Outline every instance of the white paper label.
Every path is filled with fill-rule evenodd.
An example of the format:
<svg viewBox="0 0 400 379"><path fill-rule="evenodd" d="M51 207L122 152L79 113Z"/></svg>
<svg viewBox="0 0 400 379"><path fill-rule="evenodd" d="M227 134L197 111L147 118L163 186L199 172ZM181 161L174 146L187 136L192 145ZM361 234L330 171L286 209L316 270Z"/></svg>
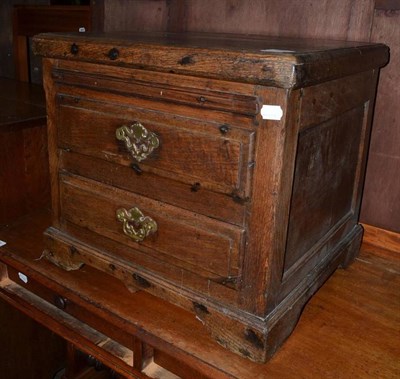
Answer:
<svg viewBox="0 0 400 379"><path fill-rule="evenodd" d="M6 245L6 242L1 240L0 241L0 247Z"/></svg>
<svg viewBox="0 0 400 379"><path fill-rule="evenodd" d="M24 274L20 272L18 274L19 279L26 284L28 281L28 277Z"/></svg>
<svg viewBox="0 0 400 379"><path fill-rule="evenodd" d="M280 121L283 115L283 111L281 107L278 105L263 105L261 109L261 115L263 119L268 120L276 120Z"/></svg>

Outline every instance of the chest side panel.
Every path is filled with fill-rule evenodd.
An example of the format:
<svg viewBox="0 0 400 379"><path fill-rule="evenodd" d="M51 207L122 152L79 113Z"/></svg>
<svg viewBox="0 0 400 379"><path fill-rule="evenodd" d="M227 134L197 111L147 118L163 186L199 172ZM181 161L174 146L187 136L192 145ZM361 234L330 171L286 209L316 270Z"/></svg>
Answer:
<svg viewBox="0 0 400 379"><path fill-rule="evenodd" d="M293 186L283 276L284 286L290 287L314 267L331 258L332 254L345 239L357 223L359 211L362 181L366 156L366 147L369 136L369 122L374 93L372 83L376 81L375 72L371 71L304 89Z"/></svg>

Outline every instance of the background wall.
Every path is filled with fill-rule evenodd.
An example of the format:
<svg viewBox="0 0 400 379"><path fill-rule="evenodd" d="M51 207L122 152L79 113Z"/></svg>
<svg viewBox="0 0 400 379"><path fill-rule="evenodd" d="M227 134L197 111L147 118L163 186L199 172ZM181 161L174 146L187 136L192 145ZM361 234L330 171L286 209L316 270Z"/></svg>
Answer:
<svg viewBox="0 0 400 379"><path fill-rule="evenodd" d="M363 198L361 218L363 222L394 231L400 232L400 68L400 1L389 3L390 2L379 1L381 9L375 10L370 41L386 43L390 47L391 61L381 72L376 103L365 188Z"/></svg>

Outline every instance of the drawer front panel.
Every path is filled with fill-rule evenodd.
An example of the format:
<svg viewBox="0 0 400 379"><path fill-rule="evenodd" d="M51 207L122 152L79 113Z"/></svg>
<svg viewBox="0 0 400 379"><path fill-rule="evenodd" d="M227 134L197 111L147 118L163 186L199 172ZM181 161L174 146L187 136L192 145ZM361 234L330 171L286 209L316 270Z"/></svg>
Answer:
<svg viewBox="0 0 400 379"><path fill-rule="evenodd" d="M253 144L254 132L227 127L228 132L218 124L165 114L150 110L133 107L121 107L109 104L103 104L95 101L63 95L59 97L58 122L59 130L58 139L60 147L127 166L134 164L142 170L148 171L186 183L199 185L215 191L245 198L249 193ZM121 127L129 127L138 122L145 128L147 133L154 133L158 141L152 152L148 152L150 142L141 140L138 145L148 144L144 148L147 152L145 158L139 160L133 156L127 145L126 138L129 144L135 144L134 137L128 136L127 131L121 139Z"/></svg>
<svg viewBox="0 0 400 379"><path fill-rule="evenodd" d="M153 73L137 70L127 69L118 71L118 79L109 75L113 72L107 72L101 75L90 72L79 72L60 69L53 69L53 78L56 82L76 86L80 86L100 90L118 92L171 103L187 105L200 108L218 110L252 116L256 115L259 111L260 106L255 96L235 93L235 84L230 83L226 88L221 81L203 80L196 78L194 82L188 77L169 74ZM111 69L101 66L86 65L95 71ZM241 90L253 91L251 85L241 86Z"/></svg>
<svg viewBox="0 0 400 379"><path fill-rule="evenodd" d="M195 184L187 184L178 182L172 178L162 177L150 172L142 171L139 176L132 168L122 165L117 165L111 162L85 155L66 151L61 151L60 156L60 168L76 175L88 178L160 201L173 205L223 221L237 225L244 225L246 206L223 194L203 189L202 187Z"/></svg>
<svg viewBox="0 0 400 379"><path fill-rule="evenodd" d="M73 176L61 176L61 207L64 220L80 227L108 238L116 242L142 251L162 261L196 271L196 267L218 276L237 276L239 251L242 244L243 230L208 218L203 216L168 205L125 191ZM123 209L127 211L137 207L142 213L156 224L140 242L129 237L129 233L124 232L125 224L117 216L117 211ZM131 221L126 228L132 228L137 232L150 226ZM132 260L135 260L134 250L132 250Z"/></svg>

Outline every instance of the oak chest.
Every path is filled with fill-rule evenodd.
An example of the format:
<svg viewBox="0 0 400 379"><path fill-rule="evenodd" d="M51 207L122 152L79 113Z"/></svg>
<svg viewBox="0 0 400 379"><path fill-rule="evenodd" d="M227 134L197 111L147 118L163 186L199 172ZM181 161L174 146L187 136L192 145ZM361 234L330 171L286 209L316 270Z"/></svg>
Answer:
<svg viewBox="0 0 400 379"><path fill-rule="evenodd" d="M190 310L221 345L255 361L265 361L292 331L305 303L337 267L347 265L358 251L362 235L358 219L378 69L388 61L388 51L384 45L229 36L158 34L116 35L45 34L35 37L34 50L44 57L44 83L47 97L49 145L53 214L52 226L45 232L46 258L67 270L75 270L86 264L118 277L133 291L142 290Z"/></svg>

